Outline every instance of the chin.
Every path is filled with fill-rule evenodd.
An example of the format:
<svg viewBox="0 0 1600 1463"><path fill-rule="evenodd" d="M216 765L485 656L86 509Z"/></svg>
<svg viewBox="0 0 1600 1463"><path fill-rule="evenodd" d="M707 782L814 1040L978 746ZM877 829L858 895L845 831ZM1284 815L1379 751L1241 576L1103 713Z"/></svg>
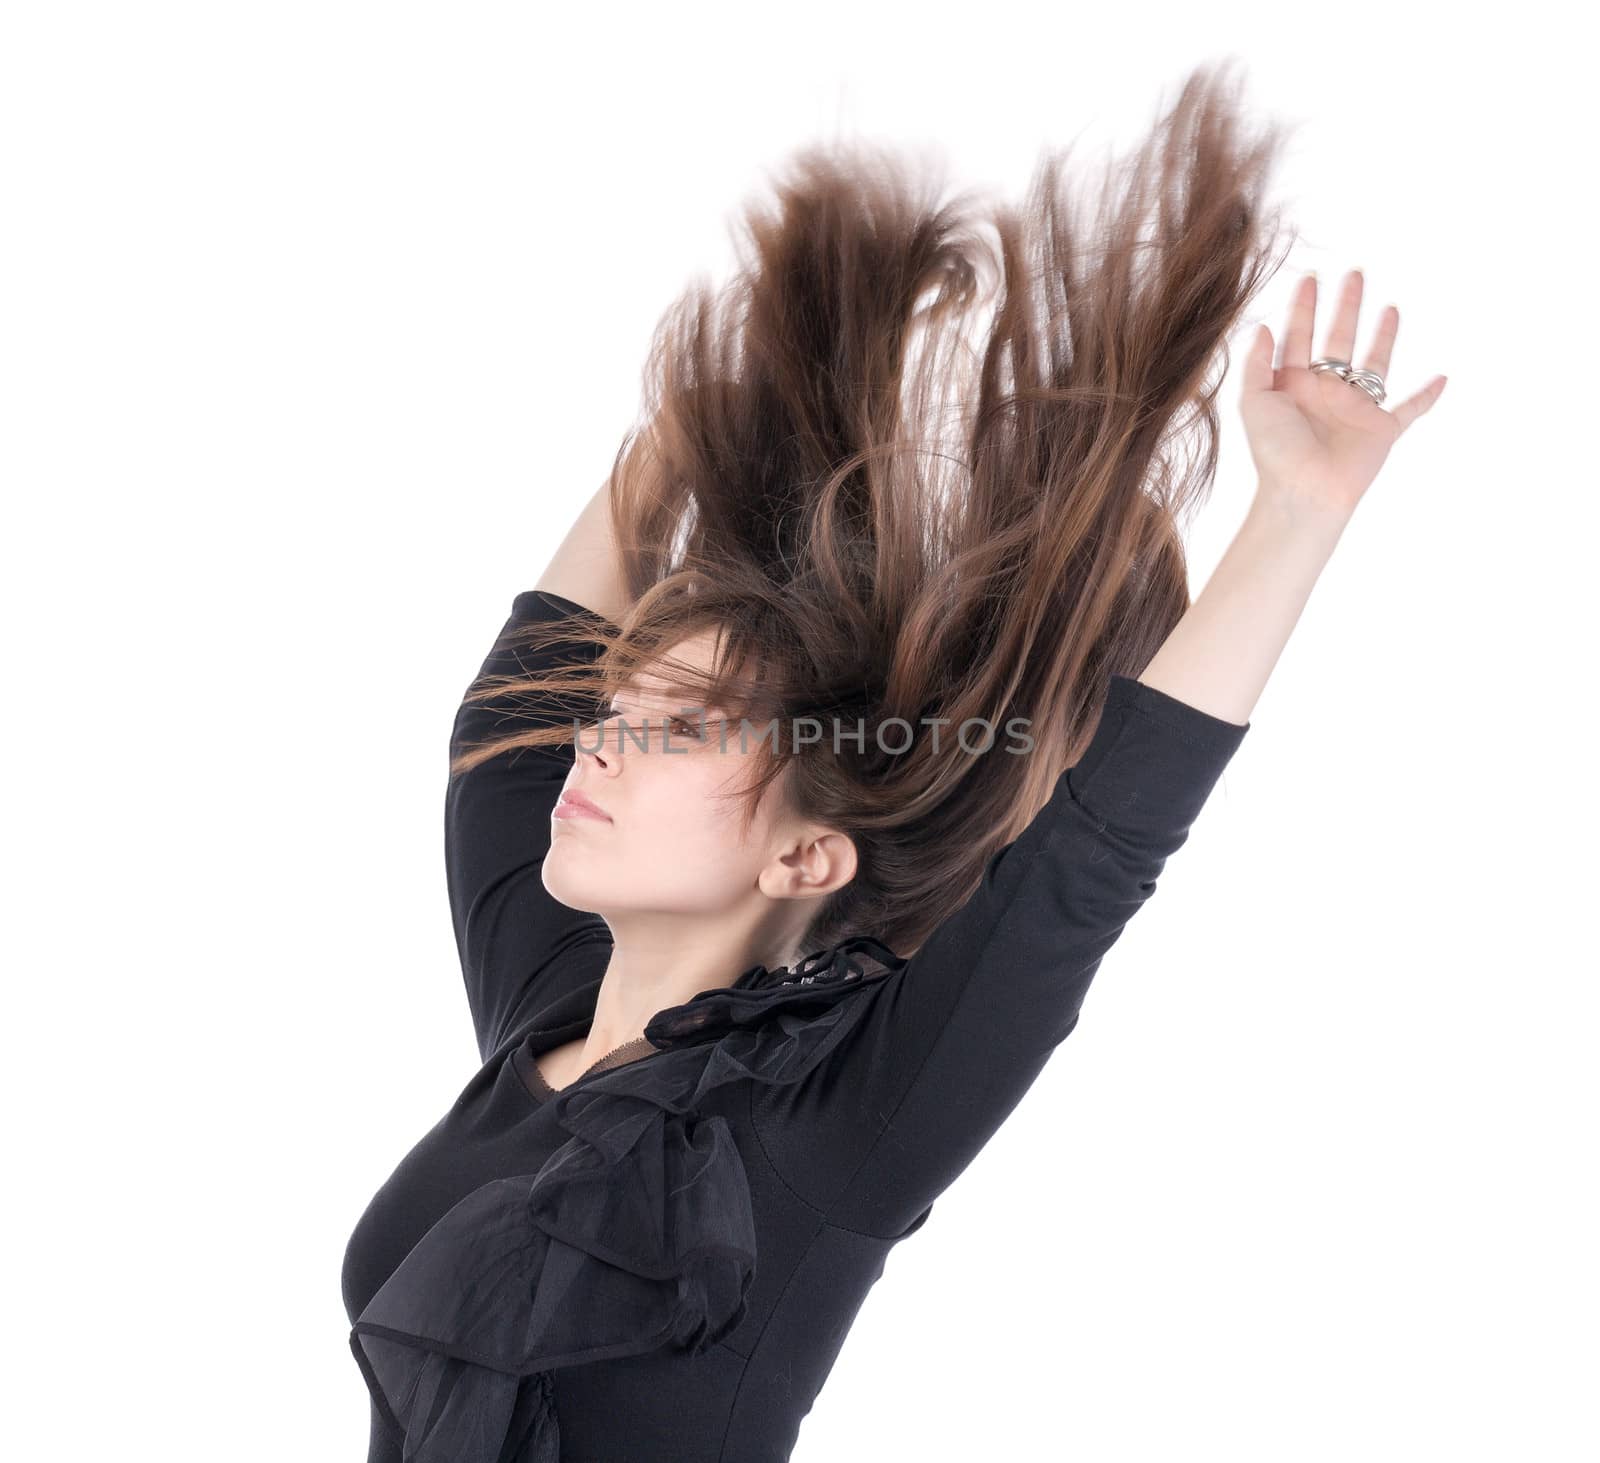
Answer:
<svg viewBox="0 0 1600 1463"><path fill-rule="evenodd" d="M575 909L592 910L591 898L602 893L604 882L599 876L603 872L597 868L591 873L582 866L595 861L584 858L579 850L576 855L562 847L568 840L556 839L546 855L541 868L542 883L547 892L561 903Z"/></svg>

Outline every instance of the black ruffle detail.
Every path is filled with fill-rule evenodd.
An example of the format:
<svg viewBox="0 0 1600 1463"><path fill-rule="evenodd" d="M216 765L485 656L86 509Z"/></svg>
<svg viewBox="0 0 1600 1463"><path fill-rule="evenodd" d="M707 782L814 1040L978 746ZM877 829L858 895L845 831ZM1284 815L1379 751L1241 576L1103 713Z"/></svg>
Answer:
<svg viewBox="0 0 1600 1463"><path fill-rule="evenodd" d="M858 982L900 967L906 962L874 937L859 935L809 955L793 967L779 966L774 971L761 964L748 968L731 987L701 991L684 1004L658 1013L645 1028L645 1036L658 1048L721 1038L726 1028L764 1023L781 1011L823 1010L834 1001L836 985ZM860 956L870 955L881 969L874 971Z"/></svg>
<svg viewBox="0 0 1600 1463"><path fill-rule="evenodd" d="M688 1003L657 1013L644 1032L658 1051L563 1087L550 1101L558 1123L571 1134L536 1173L493 1181L465 1196L426 1233L361 1313L349 1336L355 1358L408 1463L559 1463L559 1435L549 1374L551 1369L672 1347L695 1355L731 1332L742 1321L756 1262L756 1239L746 1172L726 1119L699 1113L707 1094L724 1084L744 1080L779 1086L798 1082L832 1051L859 1019L881 976L906 963L879 942L863 935L774 971L755 965L730 988L698 992ZM876 971L857 957L872 954Z"/></svg>

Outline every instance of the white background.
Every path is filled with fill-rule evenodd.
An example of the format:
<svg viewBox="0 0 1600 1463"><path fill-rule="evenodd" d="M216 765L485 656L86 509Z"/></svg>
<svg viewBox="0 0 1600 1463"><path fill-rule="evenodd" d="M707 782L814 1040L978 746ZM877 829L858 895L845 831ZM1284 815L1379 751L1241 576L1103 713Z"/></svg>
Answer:
<svg viewBox="0 0 1600 1463"><path fill-rule="evenodd" d="M1592 1459L1596 1456L1595 962L1590 934L1595 541L1588 59L1537 5L1479 21L1426 6L596 6L277 4L40 5L10 9L0 46L8 828L5 1072L10 1178L7 1454L81 1459L148 1443L167 1459L364 1458L369 1414L338 1293L343 1243L375 1187L456 1096L477 1063L445 902L440 825L451 717L516 592L532 586L633 419L650 330L692 276L725 277L732 218L797 146L853 135L942 153L953 181L1019 196L1042 150L1081 138L1085 157L1137 138L1195 63L1240 56L1252 113L1297 125L1275 188L1303 240L1235 341L1265 318L1277 334L1297 274L1367 270L1361 347L1383 303L1403 311L1390 400L1446 372L1444 398L1402 441L1343 539L1204 818L1100 973L1077 1029L1010 1122L887 1265L802 1432L795 1459L1251 1460ZM1197 592L1249 503L1234 373L1225 384L1222 470L1191 543Z"/></svg>

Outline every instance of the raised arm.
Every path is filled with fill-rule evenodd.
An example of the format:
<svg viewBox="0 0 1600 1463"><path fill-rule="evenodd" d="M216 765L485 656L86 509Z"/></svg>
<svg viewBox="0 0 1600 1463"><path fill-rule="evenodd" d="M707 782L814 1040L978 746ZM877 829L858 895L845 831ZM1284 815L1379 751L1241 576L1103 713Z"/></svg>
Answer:
<svg viewBox="0 0 1600 1463"><path fill-rule="evenodd" d="M879 999L834 1079L851 1087L857 1119L848 1133L829 1133L830 1149L775 1150L774 1161L842 1226L885 1236L905 1233L991 1136L1077 1021L1080 1004L1105 954L1147 898L1246 732L1256 701L1326 562L1397 438L1440 397L1442 375L1389 411L1380 405L1399 313L1387 307L1359 372L1345 379L1353 357L1362 277L1352 270L1341 292L1318 371L1310 369L1316 279L1306 277L1296 294L1277 367L1270 330L1259 328L1245 361L1239 402L1259 485L1251 510L1206 587L1137 679L1114 677L1102 721L1080 763L1064 772L1047 805L1019 837L992 858L977 891L924 943Z"/></svg>
<svg viewBox="0 0 1600 1463"><path fill-rule="evenodd" d="M1230 721L1247 722L1322 570L1336 546L1347 520L1345 515L1296 510L1273 496L1260 494L1204 590L1138 677L1140 682L1207 713Z"/></svg>
<svg viewBox="0 0 1600 1463"><path fill-rule="evenodd" d="M1086 992L1106 954L1154 890L1168 859L1179 849L1249 727L1206 708L1246 714L1256 698L1255 672L1272 664L1337 536L1286 521L1268 511L1249 517L1206 587L1141 677L1113 676L1101 719L1082 758L1062 774L1049 801L1017 839L992 856L977 891L937 928L879 996L831 1076L847 1089L842 1106L856 1115L850 1133L765 1132L775 1162L798 1193L847 1228L889 1237L906 1231L989 1140L1075 1025ZM1180 688L1206 707L1175 695Z"/></svg>
<svg viewBox="0 0 1600 1463"><path fill-rule="evenodd" d="M1388 411L1381 405L1400 318L1395 305L1385 307L1357 376L1367 380L1367 388L1344 378L1353 362L1364 281L1359 269L1346 274L1329 325L1318 370L1312 370L1312 343L1318 288L1315 274L1303 276L1292 301L1276 367L1272 333L1258 326L1243 362L1239 399L1241 416L1259 484L1248 518L1201 596L1139 677L1141 681L1215 715L1239 721L1247 720L1327 558L1401 435L1439 400L1446 378L1441 375Z"/></svg>
<svg viewBox="0 0 1600 1463"><path fill-rule="evenodd" d="M615 622L620 622L628 605L615 546L611 520L610 481L609 477L588 501L535 585L586 607Z"/></svg>
<svg viewBox="0 0 1600 1463"><path fill-rule="evenodd" d="M550 816L575 759L571 740L555 747L521 748L489 759L449 780L445 802L445 845L447 889L465 987L481 1057L485 1059L535 1005L561 993L550 988L549 972L575 970L573 962L560 958L584 944L609 941L609 929L598 915L565 906L543 887L542 865L551 841ZM516 594L509 616L483 664L480 676L542 675L559 664L574 664L589 656L583 646L535 648L512 637L518 626L579 614L588 608L545 590ZM449 742L452 754L532 724L561 725L593 710L547 696L540 705L521 693L513 723L502 701L462 701Z"/></svg>
<svg viewBox="0 0 1600 1463"><path fill-rule="evenodd" d="M493 758L451 780L445 800L445 845L448 894L467 996L481 1055L485 1059L533 1007L561 993L550 986L553 971L591 976L590 967L563 957L591 945L603 968L610 932L598 915L565 907L543 888L542 865L550 843L550 814L575 760L571 742L559 747L521 750ZM624 612L621 578L611 544L608 482L588 501L532 590L515 595L509 616L480 670L480 675L537 675L556 665L589 657L579 646L537 651L509 636L520 625L591 611L615 622ZM451 754L512 730L504 704L492 701L462 703L451 735ZM517 702L518 717L563 722L590 709L548 701L534 706L525 694Z"/></svg>

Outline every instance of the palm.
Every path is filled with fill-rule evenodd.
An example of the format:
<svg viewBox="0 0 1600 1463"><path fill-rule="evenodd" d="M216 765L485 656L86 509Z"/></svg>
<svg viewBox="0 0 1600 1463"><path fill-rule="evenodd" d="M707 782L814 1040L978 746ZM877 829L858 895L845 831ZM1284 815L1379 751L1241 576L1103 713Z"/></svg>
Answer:
<svg viewBox="0 0 1600 1463"><path fill-rule="evenodd" d="M1446 378L1440 376L1391 411L1332 372L1311 372L1311 342L1316 296L1316 277L1308 275L1301 283L1291 310L1280 366L1272 367L1272 333L1261 326L1246 361L1240 399L1241 415L1258 476L1264 486L1346 512L1353 509L1379 471L1393 445L1414 420L1437 400ZM1362 282L1359 271L1350 272L1322 354L1352 363ZM1382 314L1373 344L1359 366L1386 376L1398 327L1398 310L1390 305Z"/></svg>

